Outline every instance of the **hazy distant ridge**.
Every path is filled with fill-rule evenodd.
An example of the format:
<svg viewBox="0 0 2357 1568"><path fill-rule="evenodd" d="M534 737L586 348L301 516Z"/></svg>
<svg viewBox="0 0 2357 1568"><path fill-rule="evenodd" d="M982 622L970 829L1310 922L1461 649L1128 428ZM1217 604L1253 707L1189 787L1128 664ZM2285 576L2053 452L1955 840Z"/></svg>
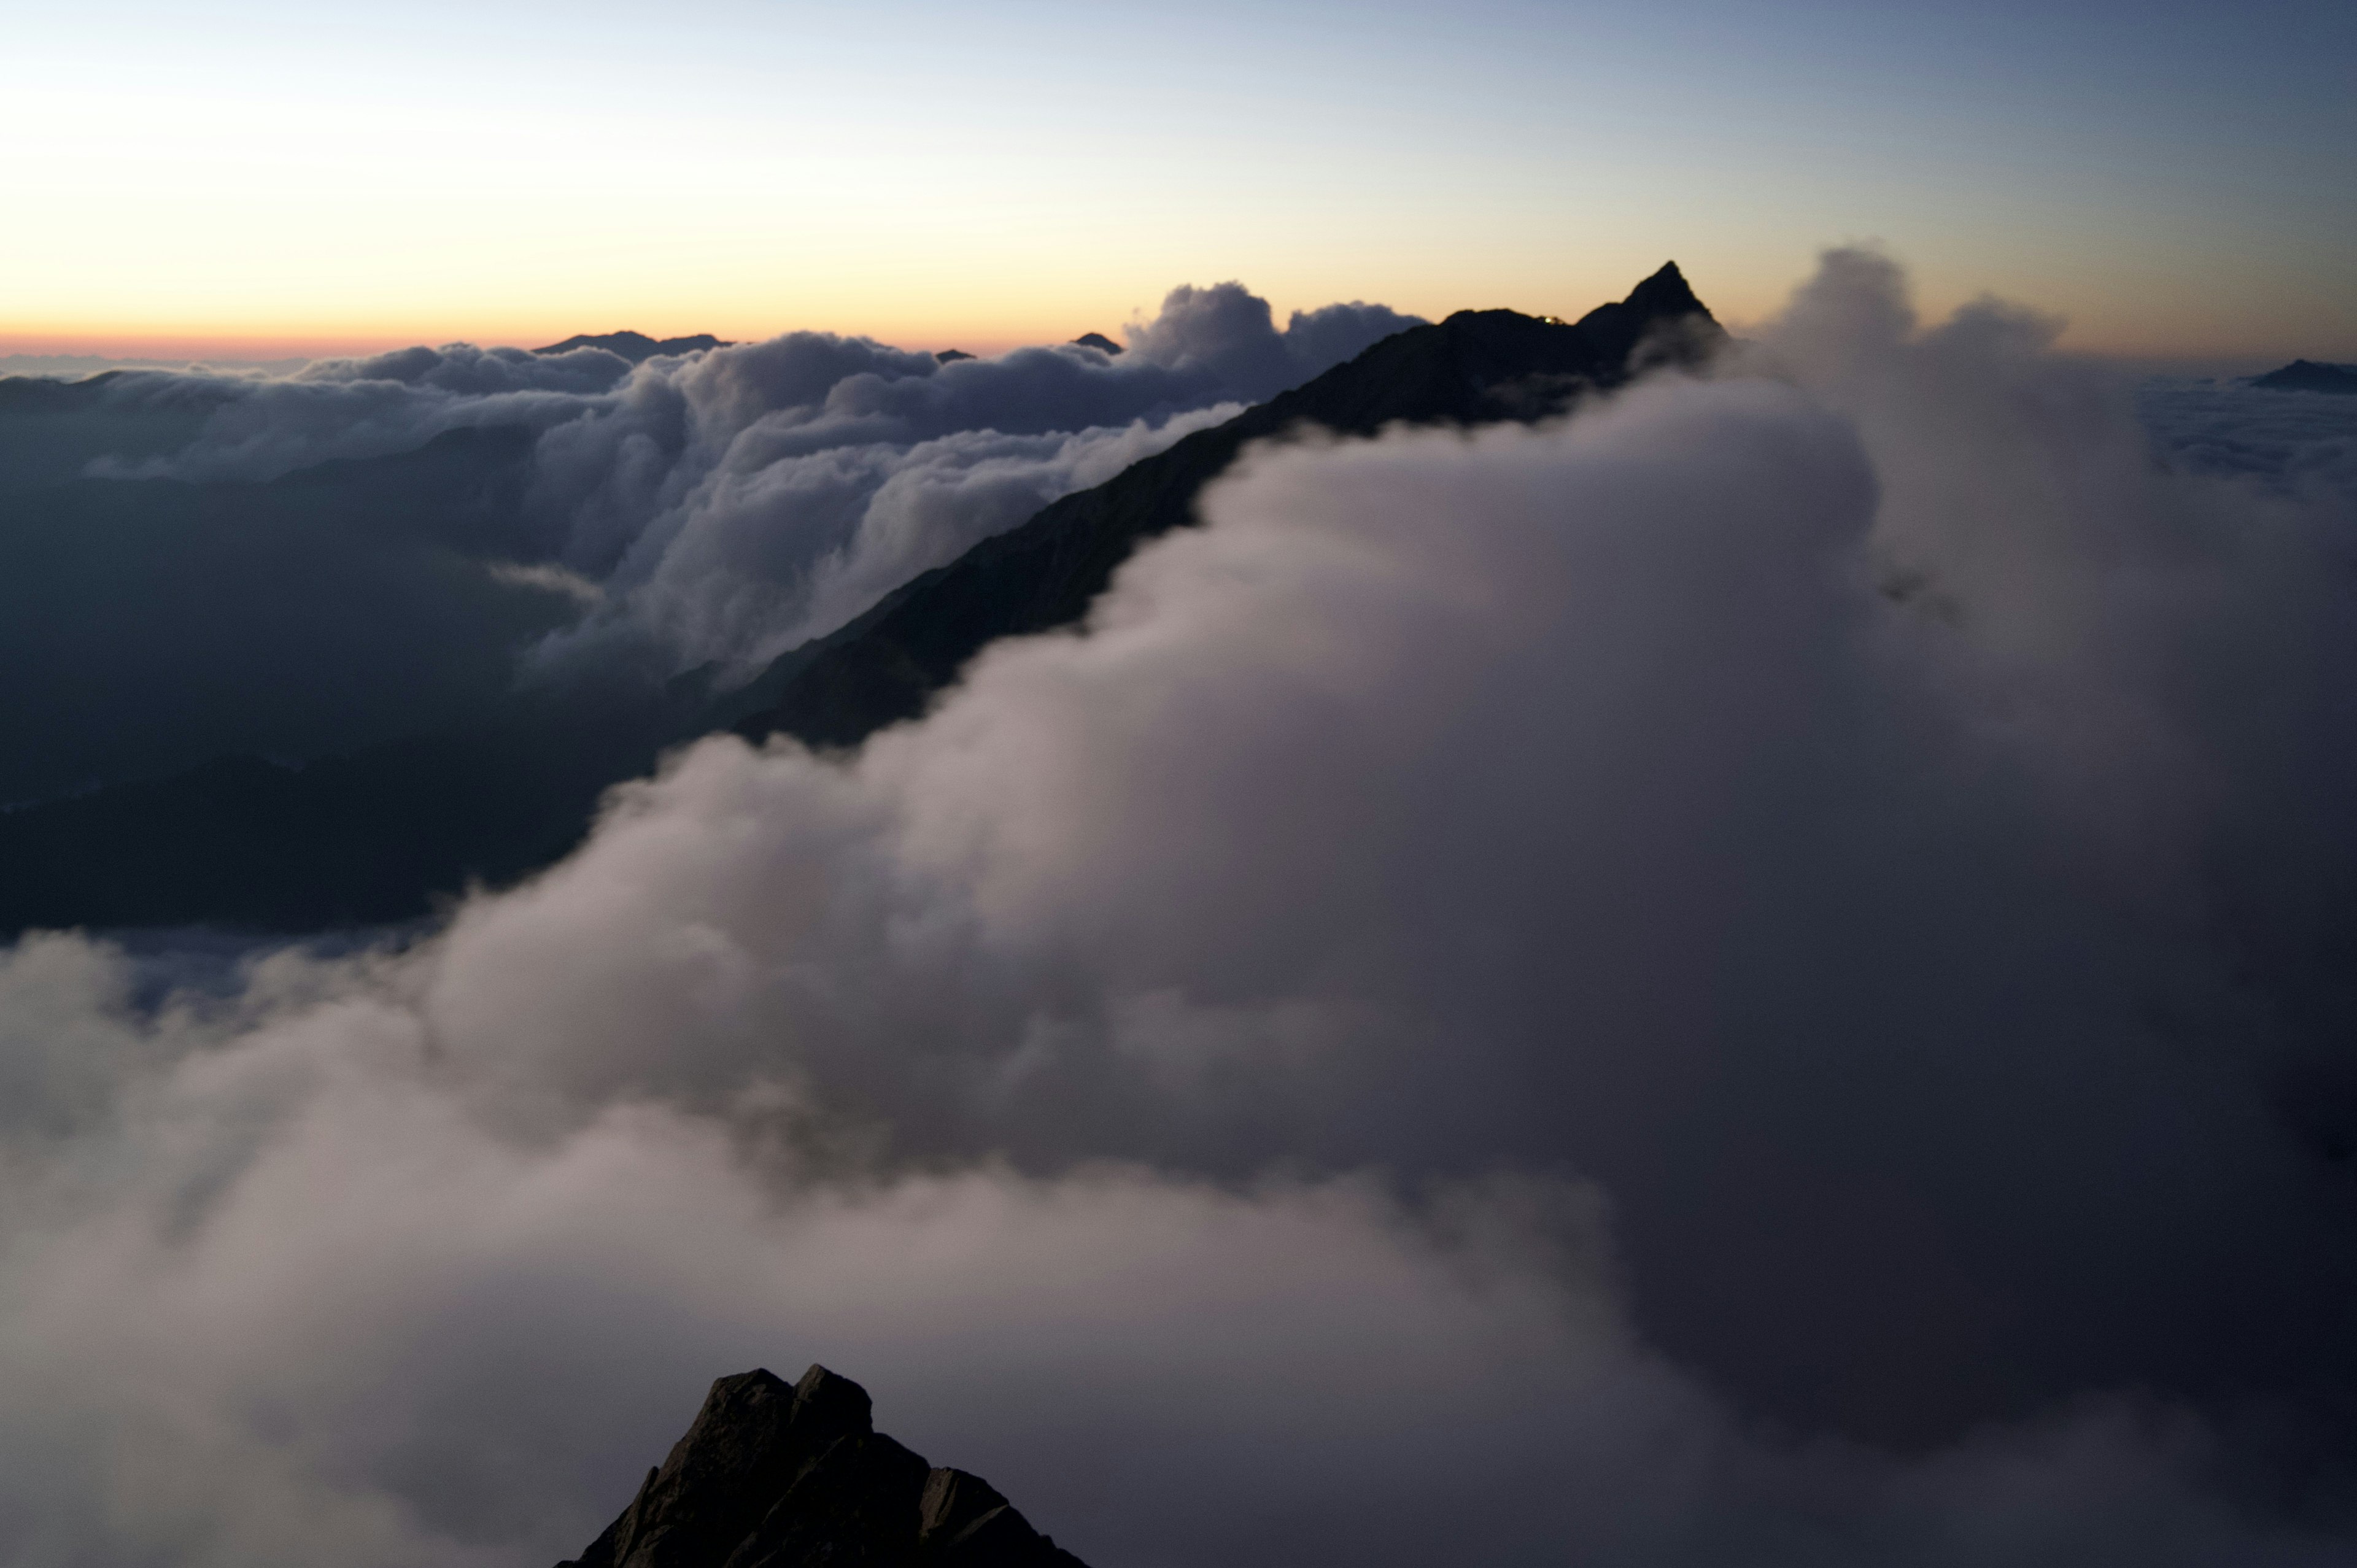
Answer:
<svg viewBox="0 0 2357 1568"><path fill-rule="evenodd" d="M605 349L636 364L659 356L675 356L727 346L732 342L707 333L658 339L628 329L602 334L577 334L562 341L533 349L533 354L553 356L585 348Z"/></svg>

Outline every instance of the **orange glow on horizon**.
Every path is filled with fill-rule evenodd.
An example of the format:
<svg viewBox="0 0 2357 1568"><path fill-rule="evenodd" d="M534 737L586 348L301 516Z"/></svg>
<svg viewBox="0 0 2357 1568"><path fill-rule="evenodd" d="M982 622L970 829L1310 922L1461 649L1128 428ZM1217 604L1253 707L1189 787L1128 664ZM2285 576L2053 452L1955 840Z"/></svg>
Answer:
<svg viewBox="0 0 2357 1568"><path fill-rule="evenodd" d="M393 309L343 314L316 295L296 304L294 319L259 317L246 300L207 321L157 313L148 319L0 318L0 356L78 357L164 362L260 361L361 356L421 344L469 343L532 349L573 336L630 329L662 338L708 332L729 341L759 341L794 330L833 331L927 352L953 348L985 356L1100 331L1120 341L1125 323L1154 313L1168 285L1181 280L1206 285L1235 276L1271 300L1280 328L1292 309L1357 298L1436 319L1457 309L1502 307L1575 317L1624 292L1670 255L1679 262L1700 296L1732 330L1747 335L1775 316L1812 265L1811 248L1795 245L1784 257L1731 253L1709 242L1635 246L1624 241L1550 265L1504 264L1472 277L1441 277L1426 267L1396 265L1320 287L1321 268L1288 256L1280 267L1128 264L1126 282L1107 273L1049 289L1039 278L969 277L959 289L939 275L906 279L906 298L823 276L771 291L744 285L699 291L708 311L642 279L611 291L576 288L525 304L512 295L442 311L427 299L385 300ZM2057 311L2068 321L2060 347L2102 359L2241 370L2266 368L2294 357L2344 359L2349 326L2325 318L2289 331L2265 314L2233 320L2123 305L2075 276L2046 289L2029 277L2005 281L1965 274L1918 277L1917 310L1929 326L1984 290Z"/></svg>
<svg viewBox="0 0 2357 1568"><path fill-rule="evenodd" d="M397 328L339 331L328 328L302 333L223 330L199 332L127 328L16 328L0 322L0 360L15 355L35 358L91 358L165 362L256 361L361 357L414 346L467 342L487 347L534 348L580 335L634 329L657 338L709 332L728 341L759 341L798 328L785 326L731 330L710 325L679 325L628 319L552 329L404 330ZM811 328L864 337L910 349L956 348L985 357L1032 343L1062 341L1093 329L1119 338L1120 321L1099 327L1078 327L1063 334L1008 335L1003 330L947 335L923 328L899 331L823 327Z"/></svg>

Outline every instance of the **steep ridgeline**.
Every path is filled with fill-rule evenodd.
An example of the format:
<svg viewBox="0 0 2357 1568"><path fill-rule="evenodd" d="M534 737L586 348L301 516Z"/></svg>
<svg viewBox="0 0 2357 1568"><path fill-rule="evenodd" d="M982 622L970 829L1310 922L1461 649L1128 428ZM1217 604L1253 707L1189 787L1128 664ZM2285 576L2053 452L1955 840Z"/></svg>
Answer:
<svg viewBox="0 0 2357 1568"><path fill-rule="evenodd" d="M1085 1568L1082 1562L1037 1531L987 1482L957 1469L939 1468L872 1428L869 1396L860 1386L813 1364L791 1388L765 1369L717 1380L698 1416L661 1467L651 1470L630 1506L579 1557L557 1568Z"/></svg>
<svg viewBox="0 0 2357 1568"><path fill-rule="evenodd" d="M777 698L736 724L737 732L755 740L782 730L815 746L850 746L882 726L920 714L978 650L995 639L1074 624L1138 542L1191 521L1198 494L1250 442L1306 425L1362 436L1396 423L1473 424L1547 416L1585 390L1611 387L1652 362L1699 359L1725 338L1673 262L1640 285L1625 301L1598 307L1574 325L1505 310L1469 311L1384 338L1355 359L1217 427L1194 434L1096 488L1060 499L1020 527L980 543L952 563L921 575L830 637L785 655L759 684Z"/></svg>

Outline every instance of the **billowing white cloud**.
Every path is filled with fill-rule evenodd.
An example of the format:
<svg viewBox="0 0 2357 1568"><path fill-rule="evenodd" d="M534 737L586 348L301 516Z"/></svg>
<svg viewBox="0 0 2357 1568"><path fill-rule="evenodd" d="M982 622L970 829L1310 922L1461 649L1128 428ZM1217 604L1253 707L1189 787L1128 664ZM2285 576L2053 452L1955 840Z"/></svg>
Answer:
<svg viewBox="0 0 2357 1568"><path fill-rule="evenodd" d="M910 439L907 421L869 412L852 415L853 433L796 422L811 411L759 409L738 426L728 411L665 409L655 418L699 429L700 435L668 460L637 418L585 421L550 433L540 450L540 504L570 521L561 557L576 572L603 581L608 600L598 612L549 638L533 655L537 669L567 671L602 657L654 662L664 671L712 661L748 675L781 651L842 626L916 575L953 559L974 542L1021 522L1056 497L1103 482L1133 462L1241 411L1224 403L1121 425L1016 433L986 426Z"/></svg>
<svg viewBox="0 0 2357 1568"><path fill-rule="evenodd" d="M1130 463L1355 355L1378 339L1418 322L1381 306L1342 304L1295 316L1279 333L1265 301L1228 284L1172 291L1155 321L1131 328L1132 350L1118 357L1071 343L942 364L930 356L810 333L718 351L636 376L611 406L547 434L537 456L539 510L564 521L566 564L608 579L616 593L609 610L543 648L542 660L560 666L617 645L654 645L674 667L711 660L747 671L852 618L899 584L1026 518L1056 496L1103 481Z"/></svg>
<svg viewBox="0 0 2357 1568"><path fill-rule="evenodd" d="M1183 285L1169 292L1155 319L1130 323L1128 353L1139 360L1181 373L1208 374L1256 402L1350 359L1381 338L1418 323L1418 318L1360 302L1331 305L1312 312L1294 311L1284 332L1275 330L1270 306L1238 282L1227 282L1205 288Z"/></svg>
<svg viewBox="0 0 2357 1568"><path fill-rule="evenodd" d="M586 1541L722 1371L822 1359L874 1388L883 1425L936 1459L977 1468L1084 1557L1112 1563L2330 1563L2352 1544L2326 1484L2286 1500L2285 1444L2332 1480L2346 1433L2299 1425L2350 1390L2345 940L2352 891L2351 600L2331 505L2155 465L2126 396L2046 353L2035 321L1991 307L1919 331L1887 264L1840 254L1750 357L1708 380L1659 378L1560 424L1261 450L1205 498L1206 523L1142 551L1078 634L997 645L935 712L838 760L716 738L624 793L575 858L399 952L274 958L158 1006L140 963L74 938L21 945L0 973L11 1073L0 1260L0 1531L8 1553L115 1562L532 1564ZM2275 1448L2241 1445L2254 1395Z"/></svg>

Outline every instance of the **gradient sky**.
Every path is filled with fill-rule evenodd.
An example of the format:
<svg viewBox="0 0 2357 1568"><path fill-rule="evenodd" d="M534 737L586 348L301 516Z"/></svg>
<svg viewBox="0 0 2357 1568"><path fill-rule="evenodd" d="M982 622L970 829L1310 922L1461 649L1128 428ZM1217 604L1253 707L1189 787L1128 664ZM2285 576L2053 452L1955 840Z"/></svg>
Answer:
<svg viewBox="0 0 2357 1568"><path fill-rule="evenodd" d="M1357 296L1433 316L1470 305L1577 313L1674 255L1724 317L1766 313L1825 243L1878 240L1910 263L1934 310L1988 289L2067 316L2071 345L2104 353L2259 360L2357 357L2357 14L2346 0L2242 4L1528 4L873 5L857 9L747 0L309 5L247 0L199 9L125 0L39 8L7 0L0 100L0 352L274 354L462 338L519 343L611 328L750 337L806 326L977 350L1118 327L1175 283L1240 278L1286 309Z"/></svg>

